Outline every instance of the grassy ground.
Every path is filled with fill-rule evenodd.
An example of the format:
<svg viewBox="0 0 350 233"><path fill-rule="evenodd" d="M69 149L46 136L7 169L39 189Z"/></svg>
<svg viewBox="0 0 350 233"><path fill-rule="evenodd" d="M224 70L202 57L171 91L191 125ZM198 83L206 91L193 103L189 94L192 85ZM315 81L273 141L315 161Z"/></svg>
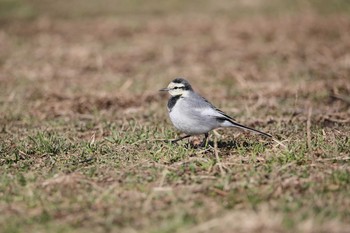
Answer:
<svg viewBox="0 0 350 233"><path fill-rule="evenodd" d="M0 232L350 232L350 156L350 80L350 7L347 1L192 1L149 1L146 5L135 1L106 1L102 4L84 0L62 1L33 0L29 1L0 0L0 214ZM187 146L187 140L176 146L158 140L178 137L167 116L166 105L167 97L156 90L166 86L175 76L186 76L198 92L242 123L273 134L285 147L259 136L232 129L217 130L221 136L211 134L209 147L197 149Z"/></svg>

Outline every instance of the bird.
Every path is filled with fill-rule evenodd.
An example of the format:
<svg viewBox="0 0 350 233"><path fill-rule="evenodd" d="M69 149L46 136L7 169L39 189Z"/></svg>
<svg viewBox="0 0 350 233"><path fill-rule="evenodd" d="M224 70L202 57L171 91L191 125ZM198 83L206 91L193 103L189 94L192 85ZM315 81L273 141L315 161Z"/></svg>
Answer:
<svg viewBox="0 0 350 233"><path fill-rule="evenodd" d="M167 104L167 108L171 122L175 127L176 129L185 134L186 135L180 138L170 141L174 143L194 135L200 135L204 134L204 139L201 145L206 145L208 142L209 131L220 128L234 127L254 132L272 139L272 135L243 125L238 123L231 117L217 108L207 100L199 94L195 92L189 82L183 78L176 78L170 82L168 86L159 90L160 91L169 93L170 97Z"/></svg>

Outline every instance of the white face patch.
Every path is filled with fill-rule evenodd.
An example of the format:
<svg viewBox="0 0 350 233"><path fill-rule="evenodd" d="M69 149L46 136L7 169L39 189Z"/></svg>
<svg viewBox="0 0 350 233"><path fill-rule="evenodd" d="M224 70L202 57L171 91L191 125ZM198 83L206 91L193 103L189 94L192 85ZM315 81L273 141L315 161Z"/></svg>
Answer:
<svg viewBox="0 0 350 233"><path fill-rule="evenodd" d="M175 83L171 82L168 86L167 88L169 89L169 94L173 96L182 95L187 91L185 89L184 91L185 85L181 83Z"/></svg>

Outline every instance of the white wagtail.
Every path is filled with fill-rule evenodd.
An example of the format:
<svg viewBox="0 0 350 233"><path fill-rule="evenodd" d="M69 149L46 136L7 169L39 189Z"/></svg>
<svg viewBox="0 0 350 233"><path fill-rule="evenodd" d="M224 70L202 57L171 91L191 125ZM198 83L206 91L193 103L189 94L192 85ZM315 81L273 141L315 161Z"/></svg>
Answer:
<svg viewBox="0 0 350 233"><path fill-rule="evenodd" d="M235 127L255 132L270 138L272 137L271 135L249 127L240 124L234 121L235 120L214 106L204 98L195 92L193 90L189 82L181 78L175 78L167 87L160 90L161 91L167 91L171 96L168 102L167 106L170 118L174 126L180 131L186 134L186 135L171 142L176 142L185 138L187 138L193 135L205 134L205 138L203 144L207 143L208 136L208 132L214 129L222 127Z"/></svg>

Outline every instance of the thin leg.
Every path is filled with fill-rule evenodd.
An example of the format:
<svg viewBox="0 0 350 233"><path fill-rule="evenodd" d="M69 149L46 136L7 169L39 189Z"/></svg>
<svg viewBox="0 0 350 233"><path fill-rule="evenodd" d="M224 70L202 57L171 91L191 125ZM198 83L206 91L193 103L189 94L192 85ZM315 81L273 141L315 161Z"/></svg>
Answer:
<svg viewBox="0 0 350 233"><path fill-rule="evenodd" d="M182 140L191 136L192 135L186 135L184 136L179 138L171 141L169 142L176 143L181 140Z"/></svg>
<svg viewBox="0 0 350 233"><path fill-rule="evenodd" d="M207 146L208 142L209 133L205 133L204 135L205 135L203 142L201 144L202 147Z"/></svg>

